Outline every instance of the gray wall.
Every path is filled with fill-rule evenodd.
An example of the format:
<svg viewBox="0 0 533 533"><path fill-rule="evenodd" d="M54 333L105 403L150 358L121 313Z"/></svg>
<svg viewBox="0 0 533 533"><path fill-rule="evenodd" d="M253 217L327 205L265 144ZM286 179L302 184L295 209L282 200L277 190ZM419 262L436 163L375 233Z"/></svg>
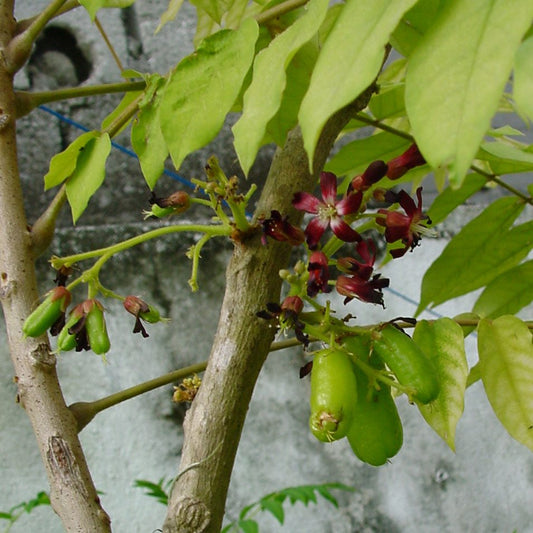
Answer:
<svg viewBox="0 0 533 533"><path fill-rule="evenodd" d="M270 356L259 379L244 430L228 498L227 518L235 519L242 507L269 492L292 485L337 481L356 487L355 494L339 494L339 510L322 501L317 507L287 509L285 527L281 528L271 517L260 517L262 531L302 533L405 532L533 532L533 455L509 437L491 412L479 382L467 391L465 412L457 431L457 454L453 454L423 421L414 407L399 399L405 434L405 446L392 463L378 469L360 463L344 441L326 445L315 440L307 428L309 381L297 378L304 359L300 350L284 350ZM184 254L195 236L170 236L113 258L102 273L102 282L120 294L138 294L159 307L172 323L149 326L150 339L131 334L133 321L115 301L106 301L112 346L106 365L93 353L69 353L59 356L58 368L68 403L95 399L207 357L223 293L225 264L231 249L218 243L209 244L202 255L199 292L192 294L188 286L190 263ZM117 533L148 533L161 526L166 509L132 486L135 479L156 480L176 474L182 440L183 410L171 403L172 385L103 412L80 434L97 487L104 492L102 500ZM108 184L95 198L75 229L71 229L67 209L49 253L62 255L119 240L149 227L140 222L140 211L147 206L148 190L133 159L114 149L108 167ZM0 510L4 510L48 488L29 423L14 398L13 372L4 341L0 347L0 474ZM186 16L152 36L166 2L139 0L136 5L137 24L125 24L118 11L107 11L100 18L129 67L164 72L188 51L194 29L193 12L185 6ZM36 218L51 196L42 192L42 180L49 159L80 133L39 109L19 122L19 156L30 221ZM414 312L420 281L426 268L448 242L443 238L424 241L421 248L382 270L402 296L386 292L386 310L352 301L347 309L367 324ZM57 22L75 34L94 67L85 84L116 81L119 75L87 16L80 9ZM237 171L227 128L214 144L186 161L179 172L188 177L201 177L206 157L216 152L228 173ZM57 111L94 129L119 98L111 97L96 107L91 99L53 105ZM21 520L12 531L61 532L60 522L49 508L40 508ZM38 73L22 73L17 79L18 87L39 89L62 82L48 75L53 69L36 66ZM439 307L438 312L450 316L471 308L475 294ZM43 258L38 265L43 292L51 285L54 274ZM464 218L471 218L479 208L464 208L444 229L452 232ZM18 17L27 16L46 2L19 2ZM475 338L466 340L470 361L476 359ZM177 186L168 178L162 178L159 190L172 190ZM264 158L255 169L257 180L264 171ZM55 71L63 58L51 55ZM136 27L141 40L127 36L126 26L133 35ZM68 64L63 65L64 77L73 76ZM125 133L118 142L129 145ZM531 317L533 305L523 315ZM6 339L2 323L0 337Z"/></svg>

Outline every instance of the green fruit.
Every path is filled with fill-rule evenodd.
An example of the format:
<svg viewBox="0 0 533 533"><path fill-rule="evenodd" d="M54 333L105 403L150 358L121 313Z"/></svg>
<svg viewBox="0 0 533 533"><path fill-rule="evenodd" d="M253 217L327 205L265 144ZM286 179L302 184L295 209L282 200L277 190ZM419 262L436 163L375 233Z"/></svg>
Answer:
<svg viewBox="0 0 533 533"><path fill-rule="evenodd" d="M76 334L68 332L75 325L84 318L83 304L80 304L74 308L61 331L60 332L57 339L57 347L59 351L70 351L76 348Z"/></svg>
<svg viewBox="0 0 533 533"><path fill-rule="evenodd" d="M326 350L318 353L314 358L311 376L311 391L310 398L311 414L309 422L310 428L315 437L324 442L330 442L344 437L348 430L357 396L357 385L354 373L352 361L347 353L337 350Z"/></svg>
<svg viewBox="0 0 533 533"><path fill-rule="evenodd" d="M55 288L49 292L44 300L27 318L23 326L23 331L25 336L38 337L43 334L57 322L64 314L70 302L71 296L69 291L65 287L61 286Z"/></svg>
<svg viewBox="0 0 533 533"><path fill-rule="evenodd" d="M388 324L379 331L375 332L372 343L373 353L377 355L388 367L396 377L399 383L412 391L409 396L423 404L427 404L436 398L439 393L440 387L435 366L432 362L409 336L392 324Z"/></svg>
<svg viewBox="0 0 533 533"><path fill-rule="evenodd" d="M110 341L107 332L102 305L96 300L87 300L84 304L87 313L85 325L90 346L94 353L101 355L107 353L110 348Z"/></svg>
<svg viewBox="0 0 533 533"><path fill-rule="evenodd" d="M360 460L374 466L379 466L385 464L387 460L397 454L403 444L403 431L402 426L395 403L390 393L390 388L380 383L378 391L371 385L366 374L359 369L355 368L358 392L358 398L354 409L351 423L347 434L347 438L354 453Z"/></svg>

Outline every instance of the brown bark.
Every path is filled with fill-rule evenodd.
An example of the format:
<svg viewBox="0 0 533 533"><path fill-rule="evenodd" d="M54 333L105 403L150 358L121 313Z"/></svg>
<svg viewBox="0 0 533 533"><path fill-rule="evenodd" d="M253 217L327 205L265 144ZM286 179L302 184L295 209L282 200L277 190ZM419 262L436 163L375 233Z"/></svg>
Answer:
<svg viewBox="0 0 533 533"><path fill-rule="evenodd" d="M2 53L0 60L0 294L18 390L17 399L30 418L51 487L50 495L53 508L60 517L67 532L110 532L109 518L101 506L86 464L78 437L76 420L65 404L56 374L55 357L51 352L46 336L36 339L23 337L22 326L38 298L30 238L23 209L23 198L18 174L15 119L15 101L11 74L6 65L6 57ZM12 2L0 2L0 47L5 51L10 41L14 26Z"/></svg>
<svg viewBox="0 0 533 533"><path fill-rule="evenodd" d="M223 518L226 496L237 448L253 388L268 352L274 333L265 321L256 317L255 312L266 308L266 303L279 301L281 285L279 270L287 266L291 250L288 245L271 241L265 246L256 238L244 244L237 244L227 269L225 294L217 330L207 368L199 392L187 414L184 425L185 438L180 467L184 475L179 475L172 490L167 517L163 527L164 533L214 533L220 531ZM337 135L354 113L365 107L373 89L369 89L351 105L337 113L327 124L319 142L313 166L315 171L311 174L299 129L290 132L285 146L275 156L256 213L268 217L272 208L288 215L293 223L300 223L301 215L292 208L291 200L295 192L312 189L317 182L318 172L323 166Z"/></svg>

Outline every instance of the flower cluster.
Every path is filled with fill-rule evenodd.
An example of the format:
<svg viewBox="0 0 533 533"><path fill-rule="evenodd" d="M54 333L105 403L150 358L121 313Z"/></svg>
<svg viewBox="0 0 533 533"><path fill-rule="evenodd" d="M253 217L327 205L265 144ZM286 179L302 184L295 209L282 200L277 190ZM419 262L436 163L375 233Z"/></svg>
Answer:
<svg viewBox="0 0 533 533"><path fill-rule="evenodd" d="M292 293L303 293L309 298L314 298L320 293L329 293L334 287L339 294L345 297L344 304L354 299L384 306L383 289L389 286L389 280L374 271L377 253L376 241L363 237L351 224L364 217L374 221L366 225L381 230L387 243L401 243L402 248L391 248L392 258L402 257L408 250L413 250L419 243L421 236L430 233L426 225L432 223L422 211L421 187L416 192L416 202L403 189L396 193L390 190L377 189L373 186L386 177L391 180L397 179L414 167L425 164L425 160L414 143L402 154L386 163L380 160L372 162L362 174L351 179L344 195L338 197L338 179L332 172L322 172L320 176L320 196L316 197L307 192L299 192L294 195L292 203L296 209L312 215L304 231L293 225L277 211L272 211L270 218L262 220L263 242L269 237L278 241L283 241L295 246L305 241L309 250L306 273L300 274L300 286L293 285ZM264 318L276 318L280 324L299 323L295 317L285 318L281 307L277 304L271 304L268 310L259 313ZM379 197L391 207L378 209L377 213L366 214L366 202L370 196ZM344 243L353 243L353 256L333 257ZM329 227L335 238L321 248L320 242Z"/></svg>

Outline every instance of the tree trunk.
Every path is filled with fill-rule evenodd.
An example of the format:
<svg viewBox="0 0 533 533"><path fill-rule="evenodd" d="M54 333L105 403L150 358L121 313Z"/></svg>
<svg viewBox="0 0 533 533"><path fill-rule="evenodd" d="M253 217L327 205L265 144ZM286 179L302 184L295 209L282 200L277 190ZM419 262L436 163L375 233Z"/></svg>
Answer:
<svg viewBox="0 0 533 533"><path fill-rule="evenodd" d="M243 244L237 244L227 269L225 294L215 338L207 368L199 392L186 416L184 424L185 438L180 467L183 474L179 475L172 490L167 517L163 527L164 533L216 533L221 529L228 486L241 433L252 392L275 333L264 320L256 317L256 312L266 308L266 303L279 301L281 285L279 269L287 267L291 249L287 244L270 241L264 247L258 237ZM351 105L337 113L327 124L321 136L311 174L299 129L290 132L285 147L276 153L255 216L263 215L269 218L271 209L276 209L297 225L301 220L301 214L293 208L291 201L295 192L313 189L336 137L353 114L366 106L372 91L371 87Z"/></svg>
<svg viewBox="0 0 533 533"><path fill-rule="evenodd" d="M109 518L101 506L87 467L78 437L76 420L65 404L56 374L56 361L45 336L36 339L23 337L22 327L25 319L31 312L38 298L30 238L23 208L23 198L18 174L15 119L15 105L12 78L6 67L6 58L3 53L0 58L0 295L18 391L17 399L29 415L50 483L52 506L63 522L66 532L110 532ZM5 51L12 37L14 23L12 2L0 2L0 47Z"/></svg>

